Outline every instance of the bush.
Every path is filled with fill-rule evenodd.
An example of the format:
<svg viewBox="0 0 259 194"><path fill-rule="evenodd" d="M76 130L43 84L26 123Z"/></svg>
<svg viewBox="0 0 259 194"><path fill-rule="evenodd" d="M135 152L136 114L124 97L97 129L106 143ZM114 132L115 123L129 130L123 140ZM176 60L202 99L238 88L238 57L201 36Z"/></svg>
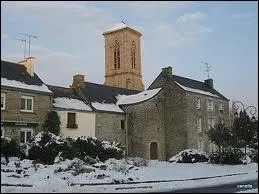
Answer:
<svg viewBox="0 0 259 194"><path fill-rule="evenodd" d="M127 159L127 163L131 164L137 167L146 167L148 165L148 161L145 159L138 157L130 157Z"/></svg>
<svg viewBox="0 0 259 194"><path fill-rule="evenodd" d="M44 164L54 164L54 162L55 158L62 149L63 147L64 141L60 140L59 137L49 132L42 132L38 134L27 143L26 144L22 149L23 157L27 159L34 160L39 160Z"/></svg>
<svg viewBox="0 0 259 194"><path fill-rule="evenodd" d="M56 111L50 111L49 113L48 111L47 119L45 121L44 126L44 130L47 131L48 131L56 135L59 135L60 131L60 119Z"/></svg>
<svg viewBox="0 0 259 194"><path fill-rule="evenodd" d="M258 150L251 150L250 154L249 152L249 158L250 156L251 162L259 163L258 162Z"/></svg>
<svg viewBox="0 0 259 194"><path fill-rule="evenodd" d="M184 163L191 163L202 162L206 162L208 161L208 157L207 157L206 153L203 152L195 149L187 149L180 152L176 155L170 158L169 161L169 162Z"/></svg>
<svg viewBox="0 0 259 194"><path fill-rule="evenodd" d="M7 138L5 138L1 137L1 154L6 157L19 157L20 155L20 151L18 143L13 139Z"/></svg>
<svg viewBox="0 0 259 194"><path fill-rule="evenodd" d="M101 162L110 158L121 159L124 155L123 149L119 148L117 144L104 141L102 142L96 138L83 136L79 137L75 139L69 138L62 140L57 136L49 132L41 132L35 136L32 140L27 143L23 149L22 153L24 158L34 160L38 159L44 164L54 164L55 161L59 160L55 158L58 156L59 158L68 159L78 158L82 160L92 164L98 162L93 158L99 158Z"/></svg>
<svg viewBox="0 0 259 194"><path fill-rule="evenodd" d="M243 164L242 159L243 157L244 159L244 154L241 150L237 149L236 150L232 149L227 149L221 153L222 155L222 159L221 163L224 164ZM211 153L209 157L209 161L210 163L219 164L220 162L220 157L219 153Z"/></svg>

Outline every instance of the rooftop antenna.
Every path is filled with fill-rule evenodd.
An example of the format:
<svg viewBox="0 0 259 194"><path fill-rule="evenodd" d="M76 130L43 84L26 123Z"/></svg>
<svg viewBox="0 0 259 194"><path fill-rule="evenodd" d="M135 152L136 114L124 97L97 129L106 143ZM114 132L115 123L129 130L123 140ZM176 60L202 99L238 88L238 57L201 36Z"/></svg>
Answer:
<svg viewBox="0 0 259 194"><path fill-rule="evenodd" d="M26 39L22 39L16 38L16 40L18 40L22 42L24 49L24 59L26 59Z"/></svg>
<svg viewBox="0 0 259 194"><path fill-rule="evenodd" d="M207 72L208 80L210 78L209 73L212 69L207 62L200 62L206 65L205 66L206 70L205 71Z"/></svg>
<svg viewBox="0 0 259 194"><path fill-rule="evenodd" d="M122 18L121 22L124 24L126 24Z"/></svg>
<svg viewBox="0 0 259 194"><path fill-rule="evenodd" d="M29 53L29 58L30 56L30 46L31 38L39 38L37 36L30 34L28 34L20 33L28 37Z"/></svg>

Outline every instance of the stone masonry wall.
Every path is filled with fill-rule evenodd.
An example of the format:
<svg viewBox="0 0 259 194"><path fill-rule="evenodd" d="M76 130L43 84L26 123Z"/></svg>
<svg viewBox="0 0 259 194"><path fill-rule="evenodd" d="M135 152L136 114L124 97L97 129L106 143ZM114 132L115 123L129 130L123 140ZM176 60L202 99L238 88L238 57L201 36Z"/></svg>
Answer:
<svg viewBox="0 0 259 194"><path fill-rule="evenodd" d="M166 147L166 160L173 156L179 152L187 148L187 119L186 114L187 108L186 99L186 95L185 91L175 84L170 78L173 75L169 72L166 72L160 76L153 82L149 88L151 89L161 87L165 88L164 89L164 123L165 127Z"/></svg>
<svg viewBox="0 0 259 194"><path fill-rule="evenodd" d="M166 160L165 145L164 117L163 92L163 90L159 90L161 91L154 97L144 102L123 107L124 111L127 109L128 120L128 124L129 130L128 129L129 149L129 156L136 156L141 157L146 159L150 159L150 142L157 142L157 154L158 160Z"/></svg>
<svg viewBox="0 0 259 194"><path fill-rule="evenodd" d="M46 118L47 113L52 110L52 98L51 94L44 94L36 93L21 91L7 89L1 86L1 92L6 94L5 95L5 110L1 110L1 121L6 120L10 121L29 122L38 122L39 126L33 128L33 134L37 133L43 129L43 125ZM28 96L32 96L34 100L33 101L33 111L32 113L26 112L21 112L20 110L21 96L23 95ZM27 127L25 126L7 126L5 127L5 131L4 133L6 137L16 138L19 142L20 140L20 133L19 135L20 128Z"/></svg>
<svg viewBox="0 0 259 194"><path fill-rule="evenodd" d="M206 134L206 133L209 129L208 120L209 118L213 118L215 120L215 124L218 123L222 121L228 126L229 118L229 114L228 101L222 99L204 95L197 94L195 93L187 92L187 104L188 102L187 121L188 134L187 136L188 148L198 148L198 140L203 141L204 145L204 151L208 153L209 153L209 145L210 143ZM207 110L207 100L213 100L214 106L214 110L212 111ZM200 117L202 122L202 132L200 133L198 132L197 127L197 118ZM197 97L201 99L201 108L197 110L196 107L196 101ZM223 102L224 106L224 109L222 114L219 110L219 106L220 102Z"/></svg>
<svg viewBox="0 0 259 194"><path fill-rule="evenodd" d="M121 129L121 120L125 120L125 116L124 114L108 113L103 113L97 112L96 114L95 123L96 121L95 130L95 136L102 141L104 140L113 142L114 141L121 144L124 148L125 144L125 129Z"/></svg>

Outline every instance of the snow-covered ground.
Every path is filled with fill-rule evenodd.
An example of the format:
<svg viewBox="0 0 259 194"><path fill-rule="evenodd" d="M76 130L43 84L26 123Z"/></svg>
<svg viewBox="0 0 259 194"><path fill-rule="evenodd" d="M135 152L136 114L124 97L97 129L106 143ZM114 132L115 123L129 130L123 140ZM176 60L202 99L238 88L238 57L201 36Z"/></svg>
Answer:
<svg viewBox="0 0 259 194"><path fill-rule="evenodd" d="M88 165L78 159L68 160L51 165L34 164L29 160L25 160L21 161L19 166L18 162L10 161L8 165L1 164L1 191L5 192L89 192L101 193L108 192L112 193L119 192L146 192L169 191L187 188L224 184L238 181L258 179L258 164L252 163L245 165L223 165L204 163L182 164L184 163L173 163L157 161L148 161L147 167L140 167L134 166L131 160L125 161L124 159L120 160L110 159L104 163L100 163L93 165ZM107 183L118 182L130 183L131 182L143 182L150 181L149 183L129 184L115 184L107 185ZM3 184L15 184L32 185L32 187L3 186ZM91 183L106 183L106 185L91 185L81 186L78 184L88 184ZM194 178L211 177L214 176L223 176L214 178L189 180ZM161 181L162 180L175 180L168 182L161 182L157 183L152 181ZM245 174L229 176L224 175L243 173ZM5 172L9 170L10 172Z"/></svg>

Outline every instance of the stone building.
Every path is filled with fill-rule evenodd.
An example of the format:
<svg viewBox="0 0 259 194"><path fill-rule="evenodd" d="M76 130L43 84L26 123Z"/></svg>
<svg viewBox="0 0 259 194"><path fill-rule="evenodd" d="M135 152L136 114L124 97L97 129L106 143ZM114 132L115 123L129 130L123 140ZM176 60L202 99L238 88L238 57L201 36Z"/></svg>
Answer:
<svg viewBox="0 0 259 194"><path fill-rule="evenodd" d="M162 71L149 87L147 91L158 88L162 88L160 92L155 96L147 101L135 104L127 104L122 107L125 111L127 108L129 140L129 154L133 156L139 156L147 158L157 158L161 160L166 160L184 149L190 148L194 148L202 150L208 153L216 149L214 145L210 143L205 132L216 123L223 122L227 125L229 124L229 100L213 88L213 79L205 80L204 82L182 77L172 74L172 67L162 68Z"/></svg>
<svg viewBox="0 0 259 194"><path fill-rule="evenodd" d="M6 61L1 60L1 136L17 139L17 142L24 143L33 135L36 134L43 129L43 125L46 118L47 113L52 109L52 93L42 81L34 71L34 67L35 59L32 57L30 57L18 63L14 63Z"/></svg>

